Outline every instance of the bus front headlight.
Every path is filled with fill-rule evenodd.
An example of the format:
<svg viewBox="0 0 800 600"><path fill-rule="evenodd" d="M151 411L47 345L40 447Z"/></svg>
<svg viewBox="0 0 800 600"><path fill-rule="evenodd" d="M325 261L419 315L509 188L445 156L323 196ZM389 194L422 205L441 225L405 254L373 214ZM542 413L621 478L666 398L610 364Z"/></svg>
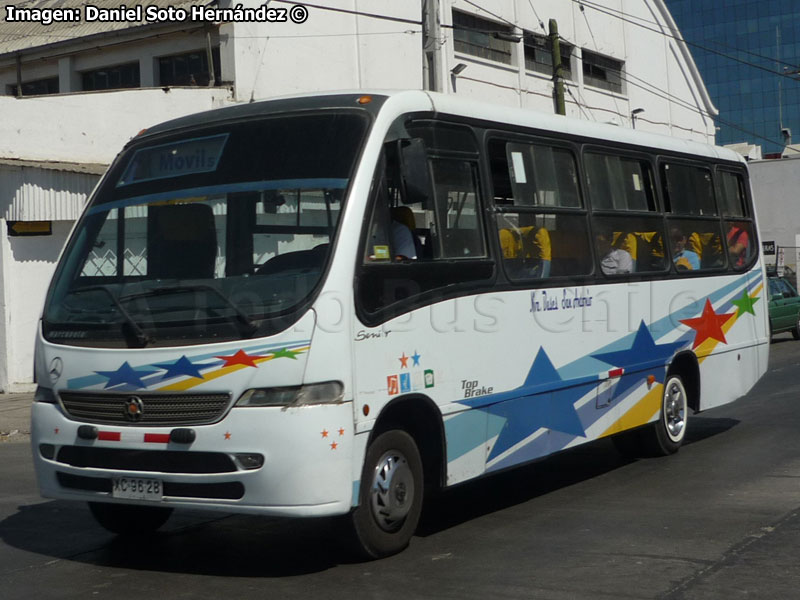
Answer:
<svg viewBox="0 0 800 600"><path fill-rule="evenodd" d="M242 407L291 406L300 406L322 404L337 404L343 402L344 396L343 383L336 381L310 384L300 386L251 389L244 392L237 401L236 406Z"/></svg>

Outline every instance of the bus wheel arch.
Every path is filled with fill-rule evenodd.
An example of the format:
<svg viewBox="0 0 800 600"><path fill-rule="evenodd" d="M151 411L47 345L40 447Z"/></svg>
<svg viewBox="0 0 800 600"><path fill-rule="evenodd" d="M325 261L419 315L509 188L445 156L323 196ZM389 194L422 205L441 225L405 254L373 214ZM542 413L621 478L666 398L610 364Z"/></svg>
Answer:
<svg viewBox="0 0 800 600"><path fill-rule="evenodd" d="M431 399L420 395L401 397L393 400L383 408L374 425L367 446L369 447L380 434L393 429L404 430L413 438L419 449L422 458L426 490L432 491L443 486L446 479L444 426L440 411Z"/></svg>
<svg viewBox="0 0 800 600"><path fill-rule="evenodd" d="M665 382L674 374L680 376L686 390L688 407L695 412L700 412L701 408L701 392L699 363L695 354L690 351L684 351L675 356L669 366Z"/></svg>

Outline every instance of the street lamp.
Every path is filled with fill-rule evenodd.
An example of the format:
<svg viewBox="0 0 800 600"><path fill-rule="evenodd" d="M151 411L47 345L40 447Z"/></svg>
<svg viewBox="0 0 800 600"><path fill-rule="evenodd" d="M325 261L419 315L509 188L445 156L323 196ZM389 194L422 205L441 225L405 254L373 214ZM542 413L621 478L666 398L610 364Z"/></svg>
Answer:
<svg viewBox="0 0 800 600"><path fill-rule="evenodd" d="M454 93L457 91L457 87L456 83L458 75L466 69L468 65L462 62L454 66L450 71L451 75L451 85Z"/></svg>
<svg viewBox="0 0 800 600"><path fill-rule="evenodd" d="M645 112L645 108L636 108L631 111L631 119L632 129L636 128L635 122L636 123L636 116Z"/></svg>

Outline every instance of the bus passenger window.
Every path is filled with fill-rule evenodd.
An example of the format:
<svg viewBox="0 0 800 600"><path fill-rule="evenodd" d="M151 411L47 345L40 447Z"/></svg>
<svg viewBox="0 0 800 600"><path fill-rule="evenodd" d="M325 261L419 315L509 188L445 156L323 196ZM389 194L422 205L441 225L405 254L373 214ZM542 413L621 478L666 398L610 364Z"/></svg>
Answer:
<svg viewBox="0 0 800 600"><path fill-rule="evenodd" d="M741 270L749 266L756 256L758 247L756 242L754 226L752 222L742 174L723 171L719 171L717 175L718 189L721 200L722 212L725 219L725 234L729 263L735 270Z"/></svg>
<svg viewBox="0 0 800 600"><path fill-rule="evenodd" d="M636 158L595 153L586 153L585 158L588 190L593 210L602 210L647 211L652 212L656 211L655 192L652 180L652 171L647 161Z"/></svg>
<svg viewBox="0 0 800 600"><path fill-rule="evenodd" d="M632 215L622 216L596 216L595 221L595 237L597 254L601 262L601 271L606 274L659 272L665 270L665 255L663 234L661 233L663 225L660 217L647 217ZM625 268L630 263L630 269Z"/></svg>
<svg viewBox="0 0 800 600"><path fill-rule="evenodd" d="M584 275L591 273L592 265L586 218L578 183L576 162L571 149L530 143L493 140L489 144L489 160L492 176L494 201L498 211L496 226L506 274L512 280L542 279L550 277Z"/></svg>
<svg viewBox="0 0 800 600"><path fill-rule="evenodd" d="M699 265L700 270L725 268L727 261L723 247L723 235L716 205L710 170L706 166L677 163L669 163L661 166L662 182L668 216L667 225L670 232L671 257L676 270L680 274L698 269L686 267ZM683 244L674 238L685 236L687 241ZM694 261L694 256L686 252L696 254L698 260Z"/></svg>
<svg viewBox="0 0 800 600"><path fill-rule="evenodd" d="M714 216L719 215L716 208L710 170L705 167L681 164L664 164L662 168L663 186L667 211L677 214L700 216Z"/></svg>
<svg viewBox="0 0 800 600"><path fill-rule="evenodd" d="M752 257L755 256L754 247L754 232L752 223L744 221L728 221L726 224L726 243L730 265L736 270L740 270L746 267L750 262Z"/></svg>

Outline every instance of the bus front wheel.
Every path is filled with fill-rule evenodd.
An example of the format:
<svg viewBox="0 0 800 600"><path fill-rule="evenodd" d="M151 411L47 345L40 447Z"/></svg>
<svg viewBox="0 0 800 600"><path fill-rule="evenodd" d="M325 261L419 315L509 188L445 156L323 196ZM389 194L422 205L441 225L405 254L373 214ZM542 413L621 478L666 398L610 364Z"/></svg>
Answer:
<svg viewBox="0 0 800 600"><path fill-rule="evenodd" d="M115 534L128 536L139 535L145 535L153 532L162 526L168 519L172 512L173 508L104 503L89 502L89 509L95 519L102 527Z"/></svg>
<svg viewBox="0 0 800 600"><path fill-rule="evenodd" d="M421 457L414 439L403 430L390 430L379 435L368 448L361 480L359 506L352 512L352 523L360 552L370 558L380 558L400 552L407 546L416 529L420 517L423 498L423 471Z"/></svg>

